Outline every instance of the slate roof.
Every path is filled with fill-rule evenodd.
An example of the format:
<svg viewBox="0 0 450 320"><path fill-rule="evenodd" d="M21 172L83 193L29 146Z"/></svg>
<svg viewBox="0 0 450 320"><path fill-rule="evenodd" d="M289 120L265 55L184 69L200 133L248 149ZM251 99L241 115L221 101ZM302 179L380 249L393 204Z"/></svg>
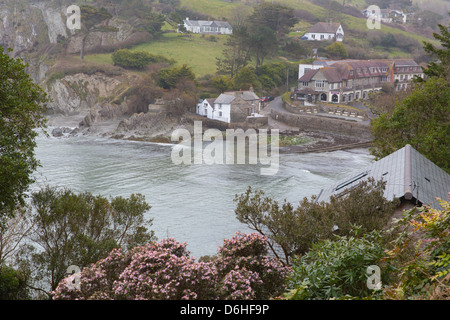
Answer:
<svg viewBox="0 0 450 320"><path fill-rule="evenodd" d="M343 68L329 67L325 67L320 69L323 74L329 83L332 83L339 82L346 78L346 72L347 70Z"/></svg>
<svg viewBox="0 0 450 320"><path fill-rule="evenodd" d="M312 77L320 70L318 69L310 69L312 70L308 70L299 80L299 82L307 82L311 81Z"/></svg>
<svg viewBox="0 0 450 320"><path fill-rule="evenodd" d="M340 23L333 23L323 22L319 22L314 25L308 30L308 33L331 33L335 34L340 25Z"/></svg>
<svg viewBox="0 0 450 320"><path fill-rule="evenodd" d="M249 91L239 91L225 92L220 95L217 99L215 99L214 103L221 104L229 104L237 98L235 97L239 97L246 101L252 101L259 100L259 97L251 90L247 90Z"/></svg>
<svg viewBox="0 0 450 320"><path fill-rule="evenodd" d="M308 82L319 72L321 72L325 78L326 78L329 83L333 83L342 81L343 79L347 79L347 75L348 73L346 68L328 67L324 67L324 68L308 70L298 81L301 82Z"/></svg>
<svg viewBox="0 0 450 320"><path fill-rule="evenodd" d="M215 99L214 103L221 104L230 104L235 98L235 96L230 94L222 93L219 97Z"/></svg>
<svg viewBox="0 0 450 320"><path fill-rule="evenodd" d="M370 165L364 170L355 172L347 178L342 180L330 187L321 191L316 199L316 202L328 201L331 196L336 196L357 185L362 181L372 177L377 181L382 179L386 181L385 198L389 200L396 198L400 198L408 200L418 200L421 204L430 205L434 208L440 209L440 205L436 200L437 197L447 201L450 190L450 175L429 160L409 145L406 146Z"/></svg>
<svg viewBox="0 0 450 320"><path fill-rule="evenodd" d="M189 26L196 26L203 27L201 26L218 27L227 28L232 29L232 27L228 22L224 21L215 21L199 20L195 20L185 19L184 22Z"/></svg>

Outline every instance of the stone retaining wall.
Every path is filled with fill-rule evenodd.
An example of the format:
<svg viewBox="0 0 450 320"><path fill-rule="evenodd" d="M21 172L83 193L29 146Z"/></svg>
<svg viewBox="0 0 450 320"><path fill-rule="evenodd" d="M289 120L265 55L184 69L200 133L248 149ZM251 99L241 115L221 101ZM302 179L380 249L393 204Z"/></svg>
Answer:
<svg viewBox="0 0 450 320"><path fill-rule="evenodd" d="M372 139L370 128L367 124L364 124L355 120L335 119L328 117L319 116L312 114L296 114L284 112L278 112L272 109L271 117L276 120L284 123L290 126L297 127L303 131L317 132L342 135L352 137L359 139L370 140Z"/></svg>
<svg viewBox="0 0 450 320"><path fill-rule="evenodd" d="M244 130L252 128L253 129L257 129L268 124L268 116L260 117L250 117L244 122L228 123L221 121L207 118L199 115L190 114L185 116L185 118L195 121L202 121L203 127L206 128L215 128L224 131L227 129L242 129Z"/></svg>
<svg viewBox="0 0 450 320"><path fill-rule="evenodd" d="M307 105L299 106L295 106L284 102L283 107L288 111L292 113L299 114L319 114L321 113L333 115L343 116L351 118L357 118L363 120L367 120L367 115L362 111L353 110L336 106L330 106L319 104L312 106L305 106Z"/></svg>

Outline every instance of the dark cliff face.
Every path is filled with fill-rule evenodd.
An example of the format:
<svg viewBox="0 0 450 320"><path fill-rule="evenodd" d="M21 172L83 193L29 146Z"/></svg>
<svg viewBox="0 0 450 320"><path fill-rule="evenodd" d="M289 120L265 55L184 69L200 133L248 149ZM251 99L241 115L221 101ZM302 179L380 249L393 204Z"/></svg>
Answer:
<svg viewBox="0 0 450 320"><path fill-rule="evenodd" d="M67 8L73 3L65 0L36 1L30 0L2 0L0 4L0 45L5 49L9 48L13 51L7 53L13 57L19 57L29 64L27 70L35 82L40 83L44 80L48 69L64 54L76 54L80 52L81 46L81 35L67 28ZM86 42L86 52L103 47L111 47L129 39L135 32L134 26L127 21L114 17L107 22L109 26L116 28L118 32L94 32L90 34Z"/></svg>

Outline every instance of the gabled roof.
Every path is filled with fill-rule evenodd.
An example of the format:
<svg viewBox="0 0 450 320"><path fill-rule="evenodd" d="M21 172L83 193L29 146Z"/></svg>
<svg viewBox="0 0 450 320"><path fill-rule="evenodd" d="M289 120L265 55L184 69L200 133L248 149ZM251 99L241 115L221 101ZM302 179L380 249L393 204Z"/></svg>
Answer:
<svg viewBox="0 0 450 320"><path fill-rule="evenodd" d="M312 70L308 70L299 80L299 82L307 82L311 81L311 80L315 74L320 70L318 69L310 69Z"/></svg>
<svg viewBox="0 0 450 320"><path fill-rule="evenodd" d="M259 98L252 90L248 90L246 91L235 91L225 92L220 95L217 99L215 99L214 103L221 104L229 104L233 101L238 97L241 98L246 101L254 101L259 100Z"/></svg>
<svg viewBox="0 0 450 320"><path fill-rule="evenodd" d="M235 96L230 94L225 93L221 93L218 98L215 99L214 103L221 104L230 104L235 98Z"/></svg>
<svg viewBox="0 0 450 320"><path fill-rule="evenodd" d="M331 83L339 82L346 78L346 72L347 70L343 68L331 67L325 67L320 69L322 73L330 84Z"/></svg>
<svg viewBox="0 0 450 320"><path fill-rule="evenodd" d="M206 98L208 99L204 99L209 103L210 106L214 106L215 99L213 98Z"/></svg>
<svg viewBox="0 0 450 320"><path fill-rule="evenodd" d="M335 34L337 31L340 25L340 23L333 23L323 22L319 22L314 25L308 30L308 33L331 33Z"/></svg>
<svg viewBox="0 0 450 320"><path fill-rule="evenodd" d="M318 73L319 73L320 71L330 84L331 83L339 82L347 78L347 70L343 68L331 67L324 67L324 68L308 70L299 80L299 82L307 82L311 81L314 76Z"/></svg>
<svg viewBox="0 0 450 320"><path fill-rule="evenodd" d="M184 22L185 23L189 26L197 26L201 27L202 26L219 27L232 29L232 27L228 22L224 21L217 21L199 20L195 20L185 19Z"/></svg>
<svg viewBox="0 0 450 320"><path fill-rule="evenodd" d="M377 181L382 179L386 181L385 198L389 200L396 198L402 198L408 200L416 200L425 205L430 205L434 208L440 208L440 204L436 200L437 197L447 201L450 190L450 175L429 160L409 145L406 146L370 165L364 170L355 172L347 178L342 180L330 187L322 190L316 199L316 202L328 201L331 196L337 196L344 193L349 189L356 186L362 181L372 177Z"/></svg>

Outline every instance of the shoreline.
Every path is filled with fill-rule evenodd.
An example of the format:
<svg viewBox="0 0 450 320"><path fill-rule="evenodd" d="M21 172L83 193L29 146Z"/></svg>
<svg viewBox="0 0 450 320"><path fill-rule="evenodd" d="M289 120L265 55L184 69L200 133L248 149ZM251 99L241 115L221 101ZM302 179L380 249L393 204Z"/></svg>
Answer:
<svg viewBox="0 0 450 320"><path fill-rule="evenodd" d="M324 132L283 131L279 133L280 140L279 149L279 153L315 153L336 151L370 147L371 141L367 141L350 137L336 135ZM152 135L136 134L136 132L116 133L115 130L120 120L97 123L94 127L87 128L81 128L77 125L76 120L70 117L49 117L47 128L48 134L57 137L65 137L69 138L81 135L126 141L141 142L161 144L170 144L175 145L176 143L172 141L170 136L161 134Z"/></svg>

